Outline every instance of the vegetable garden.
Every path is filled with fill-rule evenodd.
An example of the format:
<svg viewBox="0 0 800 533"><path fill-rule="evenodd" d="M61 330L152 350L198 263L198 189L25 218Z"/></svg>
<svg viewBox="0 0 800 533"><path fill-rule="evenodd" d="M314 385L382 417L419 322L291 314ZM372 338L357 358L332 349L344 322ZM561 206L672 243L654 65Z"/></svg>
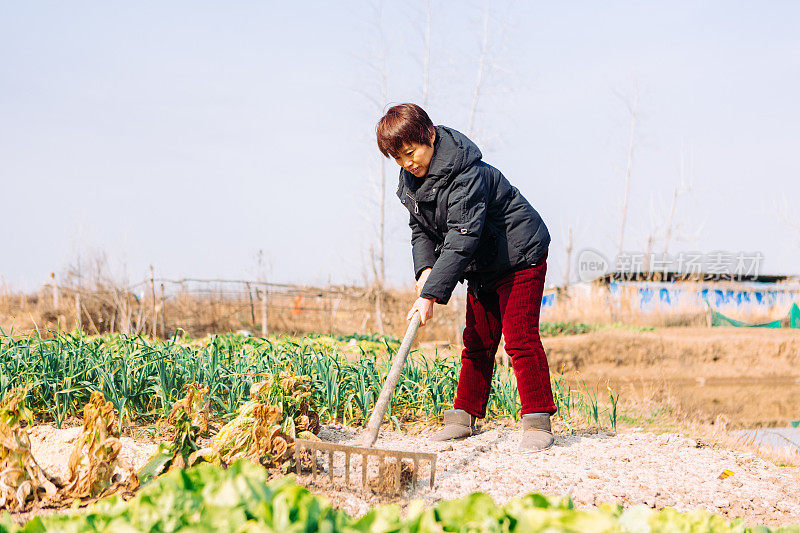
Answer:
<svg viewBox="0 0 800 533"><path fill-rule="evenodd" d="M116 408L119 426L166 417L183 394L186 384L195 383L208 388L211 410L222 419L232 416L240 405L249 400L251 386L281 372L311 378L311 397L323 421L338 421L345 424L361 423L372 409L389 366L389 357L399 346L399 340L366 336L263 339L236 335L215 336L195 341L178 338L166 342L118 335L93 336L71 333L46 338L38 335L17 337L0 336L0 393L4 398L8 390L24 391L23 398L38 420L52 420L59 428L69 416L79 416L93 391L99 391ZM405 367L388 415L393 424L412 420L431 421L439 417L443 409L452 408L460 362L412 354ZM572 391L562 375L552 381L559 415L567 419L578 414L590 416L597 425L605 415L612 426L617 423L613 409L601 414L598 397L606 394L585 386ZM501 370L495 373L488 409L490 417L518 417L519 405L513 374ZM358 358L349 358L342 354L357 352ZM612 391L608 391L612 404L617 405Z"/></svg>
<svg viewBox="0 0 800 533"><path fill-rule="evenodd" d="M174 531L187 526L196 531L270 531L280 528L289 531L529 531L550 529L572 531L636 531L663 526L679 530L744 531L744 526L706 513L685 515L669 510L655 512L607 507L594 511L575 511L569 499L550 499L534 494L497 507L488 496L479 495L426 508L411 506L402 516L397 506L377 507L359 519L352 519L286 477L267 485L267 477L293 468L293 439L298 437L316 440L321 423L363 424L378 395L398 340L371 336L283 338L264 339L228 334L199 340L177 337L167 342L116 335L94 336L72 333L46 337L38 335L0 335L0 447L5 467L0 473L1 509L23 512L38 507L83 506L101 499L84 515L35 518L22 527L24 531L97 531L136 530ZM459 361L426 357L418 353L409 359L386 417L398 429L411 422L432 422L453 403L459 370ZM58 426L82 416L83 428L70 459L69 480L52 480L32 456L25 429L36 422L51 422ZM571 388L561 374L552 380L559 418L567 428L580 423L616 427L618 394L586 387ZM135 472L118 457L120 431L167 421L169 437L141 470ZM495 373L488 416L518 418L519 404L513 374L501 369ZM10 531L16 528L6 513L1 526ZM197 444L201 434L211 437L205 448Z"/></svg>
<svg viewBox="0 0 800 533"><path fill-rule="evenodd" d="M0 525L0 531L21 531L27 533L46 531L92 532L99 531L177 531L184 528L195 532L248 531L375 533L391 532L434 533L449 531L480 532L527 532L544 531L593 532L690 531L743 533L747 531L768 532L767 528L748 529L739 521L729 523L720 517L701 511L681 514L670 508L658 512L642 507L627 509L610 505L591 510L576 510L569 499L533 494L517 498L500 507L487 495L475 494L459 500L441 502L431 507L412 503L403 514L397 505L377 506L361 518L354 519L335 509L323 498L316 496L286 477L270 482L264 470L246 462L236 462L225 470L208 465L168 473L144 488L128 503L115 496L96 505L83 515L38 517L18 529L7 518ZM796 527L774 531L798 531Z"/></svg>

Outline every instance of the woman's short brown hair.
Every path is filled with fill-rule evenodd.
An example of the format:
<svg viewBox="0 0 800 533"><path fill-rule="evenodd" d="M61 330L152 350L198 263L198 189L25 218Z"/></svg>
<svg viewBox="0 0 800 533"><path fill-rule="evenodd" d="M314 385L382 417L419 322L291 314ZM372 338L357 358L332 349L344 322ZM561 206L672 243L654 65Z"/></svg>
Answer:
<svg viewBox="0 0 800 533"><path fill-rule="evenodd" d="M418 105L411 103L403 103L389 108L385 115L379 121L376 128L378 148L385 157L396 157L405 145L416 143L431 146L435 128L427 113Z"/></svg>

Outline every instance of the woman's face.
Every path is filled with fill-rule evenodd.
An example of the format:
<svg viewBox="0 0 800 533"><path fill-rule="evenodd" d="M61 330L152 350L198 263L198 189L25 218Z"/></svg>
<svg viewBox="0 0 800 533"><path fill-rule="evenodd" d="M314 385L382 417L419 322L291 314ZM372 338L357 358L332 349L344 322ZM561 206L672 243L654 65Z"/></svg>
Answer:
<svg viewBox="0 0 800 533"><path fill-rule="evenodd" d="M412 143L404 145L399 154L395 157L395 161L403 168L417 177L423 177L427 175L430 163L434 152L433 143L435 136L434 132L431 141L431 146L417 143Z"/></svg>

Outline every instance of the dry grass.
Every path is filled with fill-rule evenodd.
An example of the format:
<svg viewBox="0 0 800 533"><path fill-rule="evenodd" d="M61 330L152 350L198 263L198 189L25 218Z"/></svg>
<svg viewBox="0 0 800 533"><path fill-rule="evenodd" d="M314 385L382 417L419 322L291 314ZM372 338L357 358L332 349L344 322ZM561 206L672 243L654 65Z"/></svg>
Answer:
<svg viewBox="0 0 800 533"><path fill-rule="evenodd" d="M22 293L4 284L0 285L0 326L5 330L71 330L78 327L91 334L114 332L132 335L145 334L163 337L180 328L193 337L242 330L261 335L266 311L267 333L367 334L377 332L401 336L407 325L405 315L417 295L410 288L378 288L370 285L316 287L274 284L256 280L179 280L159 279L155 274L135 284L116 275L103 254L92 259L76 262L35 292ZM567 289L556 289L556 306L542 309L541 320L662 327L694 327L707 325L707 309L690 297L666 310L641 311L638 285L620 285L613 296L603 285L572 285ZM460 344L465 311L464 288L456 291L448 306L437 306L433 321L420 331L420 340ZM777 306L773 309L757 308L723 311L740 320L758 322L782 316L786 310ZM676 283L690 293L702 287L697 281ZM736 288L719 282L714 288Z"/></svg>
<svg viewBox="0 0 800 533"><path fill-rule="evenodd" d="M336 286L316 287L267 283L262 280L227 280L160 279L155 274L137 283L116 276L106 257L101 255L88 261L76 262L35 292L24 293L0 283L0 327L5 331L29 331L35 329L55 331L73 330L77 327L90 334L119 333L130 335L151 335L164 338L179 329L194 337L244 330L254 334L273 333L369 334L375 332L401 336L407 327L406 314L416 296L411 288L378 288L374 286ZM464 311L464 298L456 293L448 306L437 306L436 316L420 333L420 340L440 340L459 342Z"/></svg>
<svg viewBox="0 0 800 533"><path fill-rule="evenodd" d="M91 334L118 332L131 335L155 333L162 338L179 329L194 338L224 332L249 331L256 335L261 334L263 309L259 292L219 285L202 291L190 287L168 291L162 301L158 290L155 305L146 291L144 296L108 287L79 288L67 286L59 287L59 297L54 299L52 287L45 287L35 293L7 292L0 297L0 326L7 333L11 331L69 331L78 327ZM381 291L360 287L331 286L327 287L275 287L270 289L266 308L268 333L305 334L370 334L381 329L388 335L403 336L407 323L405 316L415 297L414 291L391 289ZM434 319L420 331L420 340L455 342L463 319L463 299L454 298L450 305L437 307ZM382 321L378 325L375 301L380 293Z"/></svg>

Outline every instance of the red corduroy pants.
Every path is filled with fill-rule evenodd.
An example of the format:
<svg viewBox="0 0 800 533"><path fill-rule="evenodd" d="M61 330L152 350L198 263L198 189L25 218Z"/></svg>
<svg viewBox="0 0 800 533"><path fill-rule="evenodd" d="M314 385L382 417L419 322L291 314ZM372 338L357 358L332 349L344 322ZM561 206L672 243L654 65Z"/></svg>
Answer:
<svg viewBox="0 0 800 533"><path fill-rule="evenodd" d="M456 395L454 408L463 410L479 418L485 417L491 385L496 353L502 334L505 338L505 349L509 356L515 373L521 404L521 414L556 412L551 388L548 362L539 334L539 318L546 271L546 259L541 264L511 273L503 278L488 290L484 289L478 298L469 290L467 296L466 325L463 335L462 365Z"/></svg>

